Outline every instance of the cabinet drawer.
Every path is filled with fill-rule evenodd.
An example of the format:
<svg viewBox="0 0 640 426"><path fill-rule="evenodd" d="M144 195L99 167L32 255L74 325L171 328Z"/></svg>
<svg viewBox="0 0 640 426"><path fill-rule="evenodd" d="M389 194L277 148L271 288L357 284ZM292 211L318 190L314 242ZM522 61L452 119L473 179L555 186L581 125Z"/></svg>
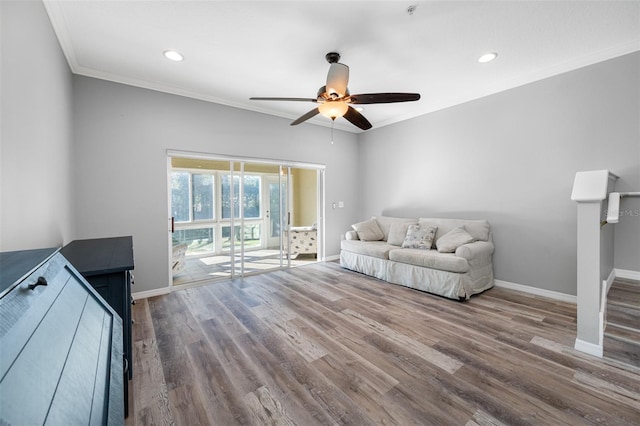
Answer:
<svg viewBox="0 0 640 426"><path fill-rule="evenodd" d="M0 424L121 424L124 418L122 394L123 390L122 331L121 319L97 294L59 252L15 287L0 300ZM46 284L28 288L38 281L39 277L45 278Z"/></svg>

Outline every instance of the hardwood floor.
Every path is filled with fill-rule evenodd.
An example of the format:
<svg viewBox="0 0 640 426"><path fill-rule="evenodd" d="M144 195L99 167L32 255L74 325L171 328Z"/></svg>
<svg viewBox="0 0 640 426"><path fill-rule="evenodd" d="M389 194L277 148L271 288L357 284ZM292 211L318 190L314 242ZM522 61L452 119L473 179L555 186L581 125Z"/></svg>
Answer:
<svg viewBox="0 0 640 426"><path fill-rule="evenodd" d="M173 285L176 286L195 283L205 281L210 281L231 278L231 259L229 255L215 255L204 257L187 257L184 262L185 266L183 270L173 276ZM257 272L264 272L265 270L278 268L280 265L280 254L279 250L273 250L266 249L247 251L245 254L244 270L246 274ZM295 267L317 262L317 258L312 254L301 254L291 259L291 265ZM235 261L235 270L240 271L243 265L238 255ZM287 264L286 258L282 263Z"/></svg>
<svg viewBox="0 0 640 426"><path fill-rule="evenodd" d="M608 293L607 304L606 325L603 344L604 355L631 365L640 368L640 284L636 281L617 278Z"/></svg>
<svg viewBox="0 0 640 426"><path fill-rule="evenodd" d="M497 287L462 303L397 286L342 269L336 263L321 263L184 290L140 301L134 307L134 402L127 424L236 425L410 425L581 425L585 424L630 425L640 423L640 370L609 360L604 360L574 351L576 306Z"/></svg>

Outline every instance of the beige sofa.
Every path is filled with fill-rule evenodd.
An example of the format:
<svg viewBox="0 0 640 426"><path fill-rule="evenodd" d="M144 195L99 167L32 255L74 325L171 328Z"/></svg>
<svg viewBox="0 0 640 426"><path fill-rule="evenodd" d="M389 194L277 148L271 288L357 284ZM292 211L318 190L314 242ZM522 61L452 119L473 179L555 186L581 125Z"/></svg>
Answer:
<svg viewBox="0 0 640 426"><path fill-rule="evenodd" d="M472 220L437 218L402 218L379 216L353 225L354 230L347 232L341 242L340 263L342 267L381 279L388 282L436 294L453 299L464 300L493 286L494 282L492 263L493 245L490 226L486 220Z"/></svg>

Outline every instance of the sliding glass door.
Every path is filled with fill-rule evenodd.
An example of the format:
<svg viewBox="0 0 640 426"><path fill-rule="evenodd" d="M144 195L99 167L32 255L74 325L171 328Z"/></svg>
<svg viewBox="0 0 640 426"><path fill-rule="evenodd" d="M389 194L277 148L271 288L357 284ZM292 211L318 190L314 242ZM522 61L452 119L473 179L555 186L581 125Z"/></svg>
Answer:
<svg viewBox="0 0 640 426"><path fill-rule="evenodd" d="M207 280L240 276L293 266L288 248L292 221L318 223L317 203L319 186L317 180L310 180L309 176L321 174L315 169L299 169L280 164L230 159L226 160L202 157L194 158L169 155L169 165L171 233L171 261L173 284L178 285ZM316 251L313 256L301 257L295 260L295 266L317 261L318 256ZM299 192L292 191L296 186Z"/></svg>

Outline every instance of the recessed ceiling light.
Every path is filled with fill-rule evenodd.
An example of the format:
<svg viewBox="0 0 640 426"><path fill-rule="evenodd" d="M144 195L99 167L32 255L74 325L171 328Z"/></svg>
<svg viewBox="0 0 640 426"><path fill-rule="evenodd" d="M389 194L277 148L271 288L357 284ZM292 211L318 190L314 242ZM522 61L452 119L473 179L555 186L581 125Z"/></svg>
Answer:
<svg viewBox="0 0 640 426"><path fill-rule="evenodd" d="M165 50L163 53L166 58L173 61L177 61L178 62L184 60L183 55L176 51L172 50Z"/></svg>
<svg viewBox="0 0 640 426"><path fill-rule="evenodd" d="M486 63L492 61L497 58L498 54L494 52L492 52L484 54L478 58L478 62L481 63Z"/></svg>

